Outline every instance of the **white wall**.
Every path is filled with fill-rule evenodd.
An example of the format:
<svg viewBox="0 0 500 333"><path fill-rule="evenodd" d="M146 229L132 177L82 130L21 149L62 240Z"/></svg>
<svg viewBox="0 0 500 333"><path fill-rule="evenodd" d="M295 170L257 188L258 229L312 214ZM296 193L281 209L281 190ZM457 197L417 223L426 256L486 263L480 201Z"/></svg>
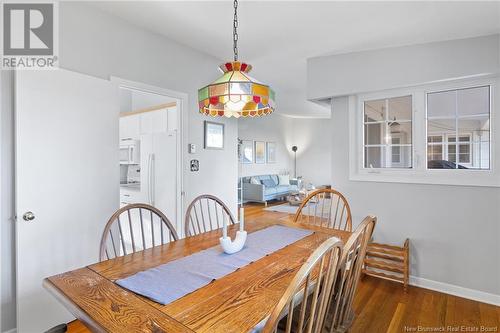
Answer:
<svg viewBox="0 0 500 333"><path fill-rule="evenodd" d="M237 205L237 120L219 118L214 120L225 124L225 150L203 150L203 121L208 118L197 113L197 89L215 79L218 75L219 60L132 25L120 19L78 2L61 2L59 10L60 22L60 67L107 79L112 76L182 92L188 93L189 105L184 115L184 144L185 154L184 189L186 193L185 203L201 193L212 193L222 198L235 212ZM2 105L2 165L1 204L2 250L1 254L2 274L2 332L15 326L15 303L12 296L14 280L14 256L11 218L13 214L12 204L13 196L12 184L13 167L12 107ZM200 161L200 172L190 173L188 160L194 157ZM187 155L187 142L197 144L197 154ZM2 96L10 89L11 85L2 88ZM2 71L2 79L7 74Z"/></svg>
<svg viewBox="0 0 500 333"><path fill-rule="evenodd" d="M238 119L238 137L245 140L272 141L277 142L277 163L271 164L245 164L241 165L242 176L273 174L278 174L287 169L292 177L294 173L294 155L290 148L295 145L298 147L297 156L297 175L302 176L306 184L310 182L317 185L331 184L331 132L329 119L305 118L293 118L276 114L270 116L252 119Z"/></svg>
<svg viewBox="0 0 500 333"><path fill-rule="evenodd" d="M456 186L349 181L349 146L355 143L349 142L348 97L333 98L330 128L332 135L331 162L333 186L345 194L351 204L356 224L367 214L374 214L379 218L374 237L379 242L399 244L407 237L411 239L411 275L420 278L414 281L430 286L473 296L487 300L499 302L500 296L500 188L490 187ZM345 94L356 94L368 91L378 91L410 85L424 84L428 82L457 79L466 76L478 76L500 72L500 62L499 35L398 48L387 49L318 58L309 61L308 88L311 97L339 96ZM497 114L500 110L497 106L493 112Z"/></svg>
<svg viewBox="0 0 500 333"><path fill-rule="evenodd" d="M292 143L298 147L297 154L297 175L303 177L305 184L311 183L315 185L324 185L332 183L331 172L331 130L329 118L321 119L293 118L292 135Z"/></svg>
<svg viewBox="0 0 500 333"><path fill-rule="evenodd" d="M258 118L242 118L238 119L238 137L243 140L274 142L276 143L276 163L272 163L258 164L254 163L241 165L241 176L247 176L273 174L282 174L285 170L293 175L293 167L291 158L292 134L291 136L292 124L292 119L275 113L271 115Z"/></svg>
<svg viewBox="0 0 500 333"><path fill-rule="evenodd" d="M387 89L403 87L483 74L497 74L499 70L500 59L498 55L500 44L499 34L489 36L392 48L319 57L308 59L307 70L307 93L309 99L320 99L335 96L343 96L356 93L376 91L382 88Z"/></svg>

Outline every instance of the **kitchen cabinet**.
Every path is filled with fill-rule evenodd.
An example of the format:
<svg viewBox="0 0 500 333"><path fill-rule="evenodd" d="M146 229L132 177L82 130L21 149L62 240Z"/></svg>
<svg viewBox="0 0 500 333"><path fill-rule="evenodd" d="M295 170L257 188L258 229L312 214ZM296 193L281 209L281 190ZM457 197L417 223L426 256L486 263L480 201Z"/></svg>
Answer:
<svg viewBox="0 0 500 333"><path fill-rule="evenodd" d="M165 132L168 130L168 109L162 109L160 110L152 111L140 114L140 134L142 135L147 134L151 134Z"/></svg>
<svg viewBox="0 0 500 333"><path fill-rule="evenodd" d="M128 140L126 139L138 140L140 136L140 130L139 115L132 115L128 116L124 116L120 117L119 124L119 132L120 140Z"/></svg>
<svg viewBox="0 0 500 333"><path fill-rule="evenodd" d="M175 107L168 108L152 111L134 114L120 117L120 140L129 139L138 140L141 135L160 133L169 132L177 130L177 108Z"/></svg>
<svg viewBox="0 0 500 333"><path fill-rule="evenodd" d="M147 203L147 197L145 197L141 190L140 186L133 187L127 186L120 186L120 205L123 206L128 204L137 203Z"/></svg>

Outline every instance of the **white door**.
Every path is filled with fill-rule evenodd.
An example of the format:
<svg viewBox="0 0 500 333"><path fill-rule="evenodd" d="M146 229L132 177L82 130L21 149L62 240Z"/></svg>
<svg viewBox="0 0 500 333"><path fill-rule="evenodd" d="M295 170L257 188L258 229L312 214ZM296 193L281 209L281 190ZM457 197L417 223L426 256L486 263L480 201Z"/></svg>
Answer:
<svg viewBox="0 0 500 333"><path fill-rule="evenodd" d="M17 244L17 281L18 333L40 333L53 326L74 319L59 302L42 287L43 278L81 267L97 261L101 233L107 220L118 207L119 189L118 135L119 114L118 88L108 81L64 70L42 71L21 71L16 74L16 180ZM30 220L28 212L32 212L35 219Z"/></svg>

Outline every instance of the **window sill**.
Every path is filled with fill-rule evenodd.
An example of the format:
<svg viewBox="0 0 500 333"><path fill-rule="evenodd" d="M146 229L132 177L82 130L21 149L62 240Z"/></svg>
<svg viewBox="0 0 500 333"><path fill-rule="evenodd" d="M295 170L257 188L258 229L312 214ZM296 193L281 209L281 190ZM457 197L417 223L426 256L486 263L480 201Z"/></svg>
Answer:
<svg viewBox="0 0 500 333"><path fill-rule="evenodd" d="M392 183L423 184L438 185L468 186L491 187L500 187L500 177L490 170L440 170L429 170L421 171L411 170L373 170L375 171L360 170L356 173L351 173L348 180L352 181L379 182Z"/></svg>

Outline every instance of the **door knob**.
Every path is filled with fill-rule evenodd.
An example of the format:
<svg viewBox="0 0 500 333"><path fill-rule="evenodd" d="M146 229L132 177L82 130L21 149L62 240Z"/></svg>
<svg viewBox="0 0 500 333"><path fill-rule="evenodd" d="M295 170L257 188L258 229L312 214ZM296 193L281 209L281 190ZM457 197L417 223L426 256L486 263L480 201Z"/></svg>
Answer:
<svg viewBox="0 0 500 333"><path fill-rule="evenodd" d="M30 211L27 212L23 214L23 219L26 221L33 221L35 219L35 215Z"/></svg>

